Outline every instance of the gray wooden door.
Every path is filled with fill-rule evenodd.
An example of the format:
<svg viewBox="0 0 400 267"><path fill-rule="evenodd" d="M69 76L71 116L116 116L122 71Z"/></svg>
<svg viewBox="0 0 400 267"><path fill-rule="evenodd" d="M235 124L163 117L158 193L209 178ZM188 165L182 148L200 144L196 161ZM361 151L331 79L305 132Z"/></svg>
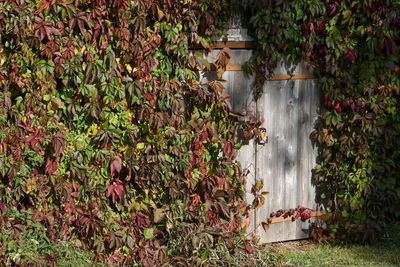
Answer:
<svg viewBox="0 0 400 267"><path fill-rule="evenodd" d="M263 180L264 184L263 191L271 192L266 196L265 204L252 215L248 233L255 232L262 242L273 242L300 239L309 237L310 221L303 222L299 220L272 224L268 231L264 231L261 222L269 217L270 212L280 209L286 209L295 208L299 205L316 210L315 189L312 183L312 169L315 165L316 150L309 137L317 118L317 109L319 105L319 99L315 79L295 79L301 74L310 74L304 65L282 62L274 72L278 80L268 81L263 85L263 95L256 101L253 96L254 77L250 76L239 68L252 56L252 49L232 49L232 66L221 76L226 82L226 93L231 94L231 104L233 109L244 114L252 113L265 120L263 126L267 131L269 142L264 145L259 145L255 140L247 141L241 140L242 146L238 154L237 158L243 168L249 170L246 186L246 198L249 204L254 200L250 188L258 180ZM219 50L215 50L209 56L209 60L213 62Z"/></svg>
<svg viewBox="0 0 400 267"><path fill-rule="evenodd" d="M227 35L227 40L239 43L232 45L232 64L237 68L228 68L221 78L226 80L226 92L232 96L231 103L233 109L243 114L250 113L256 114L259 119L265 119L262 127L266 128L269 141L266 145L259 145L254 140L247 142L242 141L242 146L238 153L237 158L243 168L250 170L246 180L246 199L248 203L252 203L251 186L259 180L263 180L264 184L263 190L270 192L266 197L264 205L253 214L247 232L254 233L259 237L261 242L272 242L301 239L309 237L311 220L304 222L298 220L294 222L289 221L269 225L269 230L265 232L261 225L262 221L268 218L270 213L279 209L287 209L294 208L299 205L316 210L315 189L312 182L312 170L316 163L317 151L309 137L313 129L318 116L319 98L315 79L291 79L293 75L306 74L310 73L303 64L292 64L285 62L281 62L274 73L279 79L272 81L268 81L264 84L262 97L256 100L253 97L254 77L249 76L238 68L251 58L252 53L251 49L240 49L240 42L251 41L246 30L241 27L240 19L232 18ZM216 56L218 50L213 52L212 56ZM221 41L223 37L215 41Z"/></svg>
<svg viewBox="0 0 400 267"><path fill-rule="evenodd" d="M279 209L286 209L295 208L299 205L316 210L315 189L312 183L312 169L314 168L317 152L309 137L318 116L317 111L319 100L315 79L298 79L290 80L266 81L261 98L257 100L257 114L264 119L264 126L270 141L264 145L255 144L255 178L264 181L264 190L270 192L267 196L263 207L256 211L255 220L256 228L261 221L268 218L270 213ZM305 238L309 237L310 221L303 222L299 220L293 222L289 221L269 225L269 231L264 231L263 227L258 227L256 231L262 242L272 242ZM279 74L304 74L309 71L301 64L296 65L282 63L274 73Z"/></svg>

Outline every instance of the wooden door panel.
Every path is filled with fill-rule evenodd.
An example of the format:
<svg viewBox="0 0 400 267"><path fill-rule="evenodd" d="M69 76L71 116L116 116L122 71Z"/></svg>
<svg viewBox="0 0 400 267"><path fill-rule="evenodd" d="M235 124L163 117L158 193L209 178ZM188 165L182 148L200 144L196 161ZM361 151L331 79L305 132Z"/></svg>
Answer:
<svg viewBox="0 0 400 267"><path fill-rule="evenodd" d="M286 81L270 81L265 84L262 97L256 102L259 115L265 119L264 126L267 130L269 141L265 146L257 145L256 150L256 178L264 180L264 190L271 192L266 198L265 205L255 213L257 222L267 219L270 213L279 209L295 208L299 205L315 209L315 189L312 185L312 169L315 163L316 152L309 137L317 117L318 95L315 80L290 80ZM284 222L270 225L270 229L265 232L261 227L256 231L262 242L272 242L305 238L309 236L309 222L295 221L297 222Z"/></svg>
<svg viewBox="0 0 400 267"><path fill-rule="evenodd" d="M316 150L313 146L309 137L315 123L319 98L315 79L299 79L266 81L261 98L255 101L253 95L254 77L250 76L241 70L231 71L227 70L222 77L225 81L225 92L231 96L232 109L245 115L249 111L266 121L262 126L266 128L269 139L268 145L258 145L255 140L246 141L239 138L242 146L238 152L237 159L241 164L242 168L250 171L246 181L246 200L250 205L254 199L250 188L258 179L263 179L264 183L263 191L269 191L265 203L251 218L251 222L247 230L248 233L255 231L261 242L273 242L300 239L309 237L310 221L284 222L270 225L270 229L265 232L261 225L261 221L269 217L270 212L282 209L294 208L300 205L310 208L315 209L315 189L312 184L311 169L315 166ZM293 77L298 74L310 74L304 64L292 64L282 61L274 72L277 76ZM241 66L252 57L252 49L232 49L232 65ZM208 62L214 62L220 49L216 49L207 56ZM210 80L217 79L216 71L200 75Z"/></svg>

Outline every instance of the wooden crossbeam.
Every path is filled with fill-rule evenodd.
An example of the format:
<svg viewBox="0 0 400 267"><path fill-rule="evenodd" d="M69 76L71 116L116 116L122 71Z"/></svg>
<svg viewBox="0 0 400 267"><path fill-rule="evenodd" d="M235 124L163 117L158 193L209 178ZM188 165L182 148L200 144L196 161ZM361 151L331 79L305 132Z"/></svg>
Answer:
<svg viewBox="0 0 400 267"><path fill-rule="evenodd" d="M227 42L221 41L212 42L211 47L215 49L222 49L226 47L232 49L253 49L254 47L254 45L252 41L225 41ZM192 49L204 49L204 47L200 45L195 45L190 48Z"/></svg>
<svg viewBox="0 0 400 267"><path fill-rule="evenodd" d="M308 79L313 79L316 77L312 74L292 74L294 75L287 74L284 74L280 75L275 75L271 76L268 80L272 81L283 80L289 80ZM226 67L226 71L242 71L243 69L244 68L240 65L232 65L228 64Z"/></svg>
<svg viewBox="0 0 400 267"><path fill-rule="evenodd" d="M229 63L226 67L226 71L242 71L243 69L241 65L229 65Z"/></svg>
<svg viewBox="0 0 400 267"><path fill-rule="evenodd" d="M231 49L253 49L254 47L254 46L253 42L249 41L228 41L226 42L220 41L218 42L214 42L212 43L212 47L216 49L221 49L227 47Z"/></svg>
<svg viewBox="0 0 400 267"><path fill-rule="evenodd" d="M274 75L272 76L268 79L266 79L270 81L289 80L310 79L314 79L316 77L312 74L291 74L293 75L287 74L283 74L279 75ZM244 68L240 65L232 65L228 64L225 70L228 71L242 71L243 69ZM211 66L211 71L216 71L216 70L215 66Z"/></svg>
<svg viewBox="0 0 400 267"><path fill-rule="evenodd" d="M312 74L295 74L291 75L273 75L269 80L273 81L276 80L288 80L305 79L313 79L316 77Z"/></svg>
<svg viewBox="0 0 400 267"><path fill-rule="evenodd" d="M269 225L272 224L279 223L287 221L292 221L296 220L296 219L295 215L292 215L285 218L283 217L273 218L269 218L265 220L261 221L261 223L265 231L266 231L269 229ZM312 213L311 211L311 217L319 217L326 214L330 215L329 213L317 211L313 211Z"/></svg>

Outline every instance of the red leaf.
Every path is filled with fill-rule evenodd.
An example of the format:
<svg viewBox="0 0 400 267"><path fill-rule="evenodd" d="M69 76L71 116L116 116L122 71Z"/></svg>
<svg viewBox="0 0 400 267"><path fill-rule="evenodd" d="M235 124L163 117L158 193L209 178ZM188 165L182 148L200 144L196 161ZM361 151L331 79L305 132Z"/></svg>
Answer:
<svg viewBox="0 0 400 267"><path fill-rule="evenodd" d="M65 134L61 133L57 133L53 138L53 143L54 149L57 155L58 156L59 156L64 152L65 148L65 144L64 142L65 138Z"/></svg>
<svg viewBox="0 0 400 267"><path fill-rule="evenodd" d="M20 88L25 85L24 84L22 81L18 80L17 83L17 84Z"/></svg>
<svg viewBox="0 0 400 267"><path fill-rule="evenodd" d="M72 184L74 191L78 191L79 186L80 185L74 182L72 182Z"/></svg>
<svg viewBox="0 0 400 267"><path fill-rule="evenodd" d="M50 3L45 0L42 1L38 4L37 9L35 13L38 14L42 12L44 10L48 10L50 5Z"/></svg>
<svg viewBox="0 0 400 267"><path fill-rule="evenodd" d="M96 28L96 27L95 25L95 30L93 36L93 40L96 40L100 34L100 30L102 30L100 28ZM97 23L96 25L98 25Z"/></svg>
<svg viewBox="0 0 400 267"><path fill-rule="evenodd" d="M115 172L119 173L121 170L121 158L118 156L116 156L112 158L110 166L111 170L111 175L114 176Z"/></svg>
<svg viewBox="0 0 400 267"><path fill-rule="evenodd" d="M224 184L226 183L227 179L222 177L218 177L218 184L219 188L223 188Z"/></svg>
<svg viewBox="0 0 400 267"><path fill-rule="evenodd" d="M253 250L252 246L247 244L245 247L246 253L249 254L253 254Z"/></svg>
<svg viewBox="0 0 400 267"><path fill-rule="evenodd" d="M194 196L192 201L193 205L196 205L201 202L201 198L200 198L199 194L195 194L195 196Z"/></svg>
<svg viewBox="0 0 400 267"><path fill-rule="evenodd" d="M228 141L224 143L223 151L226 156L226 157L231 158L233 154L233 146L234 146L232 141Z"/></svg>
<svg viewBox="0 0 400 267"><path fill-rule="evenodd" d="M44 140L44 138L40 136L40 132L39 129L36 129L33 135L30 135L26 140L28 143L29 141L31 145L34 150L36 147L37 144L39 148L41 151L42 149L40 142L42 140Z"/></svg>
<svg viewBox="0 0 400 267"><path fill-rule="evenodd" d="M75 28L76 23L76 19L74 18L72 18L68 23L70 30L73 30L74 26Z"/></svg>
<svg viewBox="0 0 400 267"><path fill-rule="evenodd" d="M112 254L114 255L110 256L108 261L110 262L108 263L116 263L121 262L121 256L118 254Z"/></svg>
<svg viewBox="0 0 400 267"><path fill-rule="evenodd" d="M45 26L43 27L46 35L49 40L51 39L50 32L50 28Z"/></svg>
<svg viewBox="0 0 400 267"><path fill-rule="evenodd" d="M84 28L85 30L84 24L85 23L81 20L78 20L78 26L82 35L84 34Z"/></svg>
<svg viewBox="0 0 400 267"><path fill-rule="evenodd" d="M123 185L119 184L118 183L115 187L114 191L118 196L120 199L121 200L122 200L124 196L124 191L123 193L124 188Z"/></svg>
<svg viewBox="0 0 400 267"><path fill-rule="evenodd" d="M129 2L125 0L114 0L113 7L117 9L122 8L126 9L129 6Z"/></svg>
<svg viewBox="0 0 400 267"><path fill-rule="evenodd" d="M139 257L142 261L144 259L145 255L145 253L143 249L140 249L139 252Z"/></svg>
<svg viewBox="0 0 400 267"><path fill-rule="evenodd" d="M165 236L164 232L163 232L159 230L154 230L153 233L155 235L159 234L163 236L164 238Z"/></svg>
<svg viewBox="0 0 400 267"><path fill-rule="evenodd" d="M108 194L107 195L108 197L113 194L114 187L114 183L112 186L111 184L108 188ZM114 199L113 200L114 202Z"/></svg>
<svg viewBox="0 0 400 267"><path fill-rule="evenodd" d="M53 162L48 156L46 163L45 169L45 173L49 174L50 175L56 171L58 167L58 165L57 161L55 161Z"/></svg>
<svg viewBox="0 0 400 267"><path fill-rule="evenodd" d="M50 27L50 32L55 35L61 35L61 34L57 29L52 27L51 29Z"/></svg>
<svg viewBox="0 0 400 267"><path fill-rule="evenodd" d="M108 188L108 192L107 196L109 197L111 194L112 198L112 201L116 203L117 197L122 201L124 196L124 185L118 180L119 182L115 184L110 185Z"/></svg>
<svg viewBox="0 0 400 267"><path fill-rule="evenodd" d="M336 110L338 114L340 114L342 110L341 109L340 102L337 100L335 103L335 110Z"/></svg>

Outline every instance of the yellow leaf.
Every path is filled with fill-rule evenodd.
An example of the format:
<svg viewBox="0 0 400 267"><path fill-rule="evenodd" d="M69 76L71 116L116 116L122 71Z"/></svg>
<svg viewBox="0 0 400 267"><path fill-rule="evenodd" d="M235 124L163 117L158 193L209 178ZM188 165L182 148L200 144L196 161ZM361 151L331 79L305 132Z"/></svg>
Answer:
<svg viewBox="0 0 400 267"><path fill-rule="evenodd" d="M129 73L131 73L132 72L132 68L130 64L125 64L125 66Z"/></svg>
<svg viewBox="0 0 400 267"><path fill-rule="evenodd" d="M218 78L221 78L224 73L226 69L225 67L223 68L218 68L217 70L217 74Z"/></svg>
<svg viewBox="0 0 400 267"><path fill-rule="evenodd" d="M158 19L159 20L161 20L164 16L164 15L163 11L158 8L157 7Z"/></svg>

